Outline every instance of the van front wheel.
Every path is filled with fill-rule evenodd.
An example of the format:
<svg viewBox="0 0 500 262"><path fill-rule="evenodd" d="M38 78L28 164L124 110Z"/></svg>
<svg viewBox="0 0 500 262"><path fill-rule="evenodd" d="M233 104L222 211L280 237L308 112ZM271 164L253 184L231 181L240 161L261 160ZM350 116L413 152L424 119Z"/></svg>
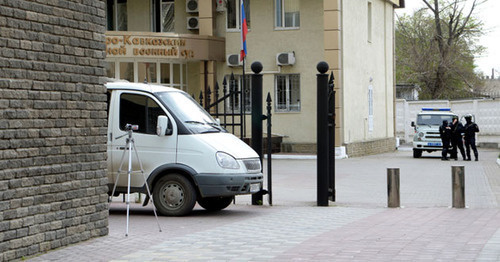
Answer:
<svg viewBox="0 0 500 262"><path fill-rule="evenodd" d="M190 181L185 177L178 174L169 174L158 180L154 186L153 193L153 200L156 207L160 214L167 216L183 216L191 212L196 202L196 192Z"/></svg>
<svg viewBox="0 0 500 262"><path fill-rule="evenodd" d="M218 211L223 209L229 206L233 200L233 197L205 197L207 198L202 198L198 200L198 204L202 207L208 211Z"/></svg>
<svg viewBox="0 0 500 262"><path fill-rule="evenodd" d="M422 155L422 150L417 149L413 149L413 157L416 158L420 158Z"/></svg>

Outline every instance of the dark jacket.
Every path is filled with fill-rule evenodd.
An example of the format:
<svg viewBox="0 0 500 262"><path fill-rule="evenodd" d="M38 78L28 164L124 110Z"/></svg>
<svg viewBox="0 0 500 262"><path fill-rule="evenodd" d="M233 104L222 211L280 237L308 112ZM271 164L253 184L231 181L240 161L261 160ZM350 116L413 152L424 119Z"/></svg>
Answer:
<svg viewBox="0 0 500 262"><path fill-rule="evenodd" d="M459 121L458 120L455 124L451 123L450 126L453 140L454 139L461 139L462 137L462 133L464 132L464 128L461 122Z"/></svg>
<svg viewBox="0 0 500 262"><path fill-rule="evenodd" d="M464 128L464 134L466 139L475 137L475 133L480 131L477 124L473 122L467 122Z"/></svg>
<svg viewBox="0 0 500 262"><path fill-rule="evenodd" d="M439 128L440 136L442 140L447 140L451 139L452 133L450 128L446 128L449 127L448 122L445 120L441 126Z"/></svg>

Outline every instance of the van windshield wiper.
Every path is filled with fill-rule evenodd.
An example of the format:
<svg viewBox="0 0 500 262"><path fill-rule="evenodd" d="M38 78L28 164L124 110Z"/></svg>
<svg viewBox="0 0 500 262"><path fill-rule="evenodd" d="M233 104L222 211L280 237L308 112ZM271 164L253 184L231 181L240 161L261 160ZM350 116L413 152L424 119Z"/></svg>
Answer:
<svg viewBox="0 0 500 262"><path fill-rule="evenodd" d="M199 121L192 120L188 120L188 121L183 122L185 123L194 124L199 124L203 125L207 124Z"/></svg>
<svg viewBox="0 0 500 262"><path fill-rule="evenodd" d="M189 121L185 121L185 123L194 124L203 125L207 125L217 130L213 131L215 130L208 130L201 133L216 133L222 131L222 129L218 124L214 123L210 123L204 122L193 120L187 120Z"/></svg>

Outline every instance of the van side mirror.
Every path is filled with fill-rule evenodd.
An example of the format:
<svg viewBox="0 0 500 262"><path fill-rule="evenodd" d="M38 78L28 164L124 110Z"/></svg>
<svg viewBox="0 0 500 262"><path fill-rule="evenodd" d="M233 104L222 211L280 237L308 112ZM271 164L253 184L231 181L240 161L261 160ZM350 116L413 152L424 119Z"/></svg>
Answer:
<svg viewBox="0 0 500 262"><path fill-rule="evenodd" d="M164 115L160 115L157 119L157 126L156 131L158 136L165 136L168 128L169 121L168 117Z"/></svg>
<svg viewBox="0 0 500 262"><path fill-rule="evenodd" d="M411 123L411 127L415 127L415 122L413 120Z"/></svg>

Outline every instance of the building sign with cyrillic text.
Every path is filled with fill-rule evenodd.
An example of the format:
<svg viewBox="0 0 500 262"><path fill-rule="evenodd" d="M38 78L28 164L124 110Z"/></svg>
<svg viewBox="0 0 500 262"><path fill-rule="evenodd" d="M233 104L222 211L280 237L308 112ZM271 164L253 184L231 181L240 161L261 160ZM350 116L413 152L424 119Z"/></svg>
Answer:
<svg viewBox="0 0 500 262"><path fill-rule="evenodd" d="M160 33L149 33L150 35L143 34L139 35L129 34L123 34L129 32L119 32L122 34L117 34L114 32L106 32L106 58L162 58L173 59L196 60L224 60L224 51L225 43L224 39L211 37L189 36L165 36Z"/></svg>

